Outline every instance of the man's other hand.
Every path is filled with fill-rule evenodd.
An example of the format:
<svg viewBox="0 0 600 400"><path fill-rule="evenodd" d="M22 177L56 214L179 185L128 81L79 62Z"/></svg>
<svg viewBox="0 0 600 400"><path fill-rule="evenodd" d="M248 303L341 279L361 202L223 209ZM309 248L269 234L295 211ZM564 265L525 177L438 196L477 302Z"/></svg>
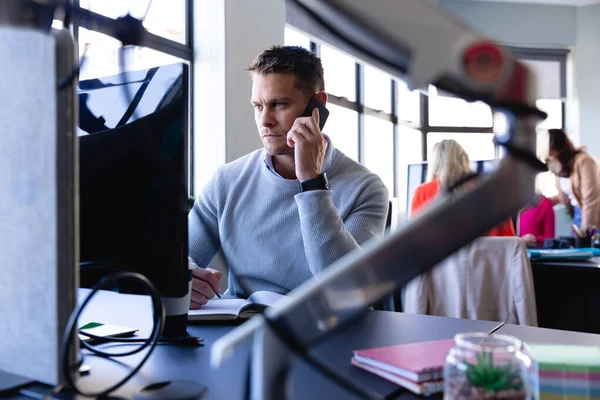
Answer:
<svg viewBox="0 0 600 400"><path fill-rule="evenodd" d="M192 289L191 294L190 309L197 309L206 304L208 300L214 297L219 287L220 281L222 277L222 272L209 268L201 268L195 265L193 266L192 273Z"/></svg>

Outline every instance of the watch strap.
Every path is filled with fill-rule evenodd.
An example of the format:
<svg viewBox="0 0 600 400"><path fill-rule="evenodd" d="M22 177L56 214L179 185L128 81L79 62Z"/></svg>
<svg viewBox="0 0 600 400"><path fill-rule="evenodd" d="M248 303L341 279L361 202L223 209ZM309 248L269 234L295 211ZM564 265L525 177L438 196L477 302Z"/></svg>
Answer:
<svg viewBox="0 0 600 400"><path fill-rule="evenodd" d="M309 191L314 190L330 190L329 184L326 173L322 173L314 178L300 183L300 188L301 192Z"/></svg>

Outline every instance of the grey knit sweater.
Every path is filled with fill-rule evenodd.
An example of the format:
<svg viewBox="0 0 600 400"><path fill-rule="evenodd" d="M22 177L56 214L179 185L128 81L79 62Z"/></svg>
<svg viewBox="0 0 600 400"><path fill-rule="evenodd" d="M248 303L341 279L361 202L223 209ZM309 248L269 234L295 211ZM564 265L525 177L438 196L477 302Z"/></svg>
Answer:
<svg viewBox="0 0 600 400"><path fill-rule="evenodd" d="M286 180L271 171L264 161L264 150L258 150L221 167L199 195L189 215L189 254L199 266L206 267L221 247L229 269L229 285L227 294L245 297L259 289L285 294L317 274L338 259L372 239L383 236L388 207L388 191L380 178L330 145L326 169L331 191L319 190L300 193L298 180Z"/></svg>

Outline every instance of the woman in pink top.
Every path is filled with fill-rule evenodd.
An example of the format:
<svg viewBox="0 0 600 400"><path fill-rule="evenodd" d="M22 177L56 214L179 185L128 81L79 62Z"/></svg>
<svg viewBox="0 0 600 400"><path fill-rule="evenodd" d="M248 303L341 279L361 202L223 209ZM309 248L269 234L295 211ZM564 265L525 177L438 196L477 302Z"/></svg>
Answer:
<svg viewBox="0 0 600 400"><path fill-rule="evenodd" d="M526 243L528 247L541 246L546 238L554 238L555 234L555 217L552 200L540 195L540 201L536 207L527 207L520 213L519 220L519 234Z"/></svg>

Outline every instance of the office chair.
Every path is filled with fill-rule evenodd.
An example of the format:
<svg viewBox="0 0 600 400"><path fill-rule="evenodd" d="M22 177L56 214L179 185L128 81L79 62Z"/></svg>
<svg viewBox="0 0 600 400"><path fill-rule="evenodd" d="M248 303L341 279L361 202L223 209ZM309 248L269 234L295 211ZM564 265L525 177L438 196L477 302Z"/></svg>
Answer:
<svg viewBox="0 0 600 400"><path fill-rule="evenodd" d="M402 309L401 298L400 294L394 294L373 305L374 310L393 311L399 311ZM389 201L387 217L386 216L385 235L389 234L391 230L392 216L393 208L392 201Z"/></svg>
<svg viewBox="0 0 600 400"><path fill-rule="evenodd" d="M406 287L404 312L450 317L497 321L523 325L537 326L537 318L533 278L525 244L519 237L481 237L450 256L428 272L412 280Z"/></svg>

